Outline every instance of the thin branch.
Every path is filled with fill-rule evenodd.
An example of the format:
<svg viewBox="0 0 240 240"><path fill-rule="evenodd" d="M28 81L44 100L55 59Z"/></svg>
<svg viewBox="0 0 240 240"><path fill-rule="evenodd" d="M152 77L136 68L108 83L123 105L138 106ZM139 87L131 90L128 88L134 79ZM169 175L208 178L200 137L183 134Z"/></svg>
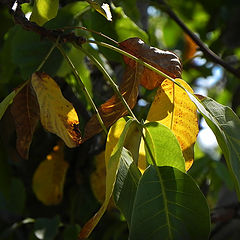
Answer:
<svg viewBox="0 0 240 240"><path fill-rule="evenodd" d="M96 113L97 118L102 128L106 134L106 136L108 132L100 115L98 110L96 106L87 89L81 79L77 70L69 57L65 54L64 50L61 45L59 45L57 46L59 50L65 59L68 63L73 72L75 77L77 80L78 85L85 95L85 96L89 103Z"/></svg>
<svg viewBox="0 0 240 240"><path fill-rule="evenodd" d="M21 5L20 7L19 3L14 11L9 5L9 10L14 19L15 23L21 25L23 29L34 32L40 35L43 39L45 38L51 41L56 42L59 37L59 43L63 43L67 42L74 43L78 45L80 45L86 42L85 38L81 36L77 36L73 33L64 33L64 31L60 29L54 30L47 29L38 25L38 24L29 21L25 16L21 9Z"/></svg>
<svg viewBox="0 0 240 240"><path fill-rule="evenodd" d="M160 3L156 5L156 2L153 4L160 8L164 11L181 27L184 32L190 36L193 41L197 44L206 57L207 57L214 62L220 65L237 77L240 78L240 71L227 63L211 50L201 41L199 37L190 30L176 14L164 0L159 0Z"/></svg>

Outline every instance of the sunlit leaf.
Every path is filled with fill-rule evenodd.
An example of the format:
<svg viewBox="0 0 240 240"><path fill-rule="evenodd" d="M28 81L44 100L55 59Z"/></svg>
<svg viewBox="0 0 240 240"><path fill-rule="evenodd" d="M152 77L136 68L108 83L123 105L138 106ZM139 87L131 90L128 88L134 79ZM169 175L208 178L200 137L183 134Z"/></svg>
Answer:
<svg viewBox="0 0 240 240"><path fill-rule="evenodd" d="M79 235L79 239L84 239L88 237L99 221L106 210L110 199L112 195L115 183L118 170L119 166L120 159L123 157L126 152L127 151L123 151L124 143L127 133L132 124L135 120L131 119L129 119L127 123L126 123L121 135L116 145L111 153L110 158L109 160L106 159L107 164L106 165L106 188L105 199L101 207L97 213L84 225ZM119 119L110 129L110 130L108 134L108 142L111 141L112 136L114 138L113 134L115 126L119 122L125 122L125 120L123 119ZM104 154L107 154L108 150L106 149L106 153ZM105 147L108 148L108 144ZM105 155L106 158L109 155Z"/></svg>
<svg viewBox="0 0 240 240"><path fill-rule="evenodd" d="M240 198L240 176L239 172L240 166L240 121L237 115L233 112L231 108L220 104L208 97L198 96L200 100L199 100L193 95L189 94L193 102L194 102L205 119L207 123L214 133L217 139L219 145L224 155L230 172L233 178L235 185L239 198Z"/></svg>
<svg viewBox="0 0 240 240"><path fill-rule="evenodd" d="M128 39L132 37L138 37L144 41L146 42L148 41L148 37L147 33L143 30L134 22L126 15L121 7L116 7L118 8L113 9L114 12L117 17L114 22L115 24L115 30L118 36L118 41L122 41L126 39Z"/></svg>
<svg viewBox="0 0 240 240"><path fill-rule="evenodd" d="M81 139L81 135L78 126L79 122L77 114L72 104L64 98L59 87L56 83L51 77L44 73L34 73L31 80L32 84L37 96L40 109L40 114L41 122L44 128L50 132L54 133L60 137L65 143L69 147L76 147L80 143Z"/></svg>
<svg viewBox="0 0 240 240"><path fill-rule="evenodd" d="M174 78L181 76L182 68L181 62L177 56L173 53L168 51L164 51L157 48L152 47L148 45L138 38L131 38L119 43L120 48L125 51L137 57L147 63L155 67L161 71ZM152 89L159 86L165 78L156 73L149 69L144 67L143 71L140 77L140 83L146 88L151 90ZM138 64L133 60L125 56L124 57L125 63L133 68Z"/></svg>
<svg viewBox="0 0 240 240"><path fill-rule="evenodd" d="M34 2L33 11L30 19L34 22L41 26L42 25L53 18L56 17L58 10L59 4L59 0L35 0Z"/></svg>
<svg viewBox="0 0 240 240"><path fill-rule="evenodd" d="M112 21L112 16L110 8L108 4L106 3L100 3L103 1L99 2L101 1L91 0L86 0L91 6L93 8L98 12L104 16L108 21Z"/></svg>
<svg viewBox="0 0 240 240"><path fill-rule="evenodd" d="M152 122L154 121L158 121L173 131L181 147L185 161L185 167L187 171L190 168L193 162L194 156L194 145L198 132L198 124L196 107L189 98L186 92L181 88L169 80L167 78L161 85L158 90L154 100L148 113L147 120ZM189 85L184 81L178 78L177 81L183 85L188 91L193 92Z"/></svg>
<svg viewBox="0 0 240 240"><path fill-rule="evenodd" d="M157 166L167 166L174 167L178 169L183 172L185 172L185 163L183 155L178 141L173 133L170 129L163 125L158 122L150 122L145 124L145 128L146 140L145 147L146 157L149 163L153 165L152 156L156 162Z"/></svg>
<svg viewBox="0 0 240 240"><path fill-rule="evenodd" d="M33 177L33 190L36 196L43 204L48 205L56 205L60 203L62 199L64 182L65 182L65 177L68 167L68 163L64 159L64 144L60 143L54 147L52 152L48 155L44 161L42 161L36 170Z"/></svg>
<svg viewBox="0 0 240 240"><path fill-rule="evenodd" d="M189 60L193 58L198 48L198 46L192 39L189 35L185 34L184 35L185 43L183 56L184 60Z"/></svg>
<svg viewBox="0 0 240 240"><path fill-rule="evenodd" d="M13 101L13 103L11 106L11 112L14 119L16 130L17 136L16 147L21 157L27 159L28 157L29 148L32 141L33 134L37 125L39 118L39 108L37 100L34 92L30 83L28 83L16 96Z"/></svg>
<svg viewBox="0 0 240 240"><path fill-rule="evenodd" d="M198 240L207 239L210 231L210 222L209 211L205 197L203 195L191 177L175 168L169 167L161 167L149 166L144 173L139 183L134 204L133 212L130 230L130 240L147 239L194 239Z"/></svg>

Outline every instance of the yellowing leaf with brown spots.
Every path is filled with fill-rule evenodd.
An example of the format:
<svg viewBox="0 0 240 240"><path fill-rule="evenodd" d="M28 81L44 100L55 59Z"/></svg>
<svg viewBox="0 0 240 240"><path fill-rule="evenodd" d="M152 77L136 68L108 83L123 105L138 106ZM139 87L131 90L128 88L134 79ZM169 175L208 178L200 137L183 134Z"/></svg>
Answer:
<svg viewBox="0 0 240 240"><path fill-rule="evenodd" d="M198 132L197 110L195 105L189 98L186 92L181 88L166 78L162 83L158 90L154 100L149 111L147 118L148 121L158 121L172 130L178 140L182 150L185 161L185 167L187 171L190 168L193 162L194 156L194 144L196 140ZM184 81L180 79L174 79L190 92L194 92L193 91L190 86Z"/></svg>
<svg viewBox="0 0 240 240"><path fill-rule="evenodd" d="M48 205L56 205L60 203L62 198L66 172L68 168L68 163L64 159L64 144L59 144L54 147L52 152L48 155L44 161L42 161L36 170L33 177L33 190L36 196L43 204Z"/></svg>
<svg viewBox="0 0 240 240"><path fill-rule="evenodd" d="M49 131L59 136L65 143L69 147L76 147L81 141L81 134L78 128L79 120L76 112L72 104L64 98L59 87L56 83L51 77L44 73L34 73L31 80L33 88L36 93L40 109L40 114L41 122L44 128Z"/></svg>

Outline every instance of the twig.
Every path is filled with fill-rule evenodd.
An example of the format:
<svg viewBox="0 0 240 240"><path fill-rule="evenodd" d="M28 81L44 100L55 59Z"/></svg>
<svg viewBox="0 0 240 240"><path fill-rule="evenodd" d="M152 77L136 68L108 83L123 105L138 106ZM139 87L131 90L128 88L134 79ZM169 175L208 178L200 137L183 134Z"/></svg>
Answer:
<svg viewBox="0 0 240 240"><path fill-rule="evenodd" d="M73 72L74 75L77 80L78 85L85 95L85 96L89 103L96 113L98 120L102 128L106 134L106 136L108 132L105 126L97 108L87 89L81 79L79 75L77 70L73 64L70 58L65 54L64 50L61 45L59 45L57 46L59 50L65 59L68 63Z"/></svg>
<svg viewBox="0 0 240 240"><path fill-rule="evenodd" d="M200 40L200 38L189 29L176 14L164 0L159 0L160 4L157 4L157 8L158 7L164 6L161 9L167 13L182 29L185 33L189 35L193 41L197 44L206 57L207 57L213 61L214 62L220 65L237 77L240 78L240 72L238 69L234 68L230 65L227 63L211 50ZM156 2L153 3L156 4Z"/></svg>
<svg viewBox="0 0 240 240"><path fill-rule="evenodd" d="M30 22L25 16L21 9L19 3L14 11L9 5L9 10L13 17L16 24L20 24L24 30L35 32L41 36L41 38L45 38L51 41L56 42L59 37L59 43L63 43L68 42L74 43L78 45L80 45L86 42L85 38L81 36L77 36L73 33L64 33L63 30L58 29L56 30L52 30L44 28L33 22Z"/></svg>

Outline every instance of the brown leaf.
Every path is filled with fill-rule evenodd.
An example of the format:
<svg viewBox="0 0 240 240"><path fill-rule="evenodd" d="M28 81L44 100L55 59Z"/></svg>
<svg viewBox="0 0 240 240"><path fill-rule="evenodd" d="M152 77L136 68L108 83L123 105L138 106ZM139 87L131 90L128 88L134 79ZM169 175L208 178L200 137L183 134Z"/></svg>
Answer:
<svg viewBox="0 0 240 240"><path fill-rule="evenodd" d="M121 93L130 107L131 109L135 106L138 94L138 89L140 76L143 70L143 66L137 63L135 67L127 66L122 82L119 89ZM123 116L127 114L127 110L118 97L115 95L100 106L98 110L103 121L105 126L107 127L111 126L114 122ZM101 132L102 128L98 121L96 114L88 121L85 130L84 140L86 140L98 133Z"/></svg>
<svg viewBox="0 0 240 240"><path fill-rule="evenodd" d="M179 58L175 54L168 51L164 51L147 45L141 39L137 38L131 38L119 43L120 48L157 68L172 77L180 77L182 68ZM145 67L139 63L129 58L124 56L124 60L127 66L125 72L122 82L120 86L120 91L126 100L131 109L135 106L138 94L138 87L141 83L146 89L152 89L160 85L165 78L154 72ZM110 126L121 117L127 114L127 110L118 97L115 95L99 107L99 112L106 127ZM95 114L89 121L86 126L85 131L84 140L86 140L98 133L101 132L102 128L98 121L97 117Z"/></svg>
<svg viewBox="0 0 240 240"><path fill-rule="evenodd" d="M37 125L39 118L39 106L34 92L30 83L28 83L15 97L11 106L11 113L14 119L15 123L17 137L16 146L18 152L22 158L26 159L28 158L29 150L30 145L32 141L33 134Z"/></svg>
<svg viewBox="0 0 240 240"><path fill-rule="evenodd" d="M182 67L181 63L177 55L169 51L164 51L154 47L149 46L140 39L138 38L131 38L119 43L120 48L158 69L173 78L181 77ZM165 78L145 67L142 74L141 73L140 83L146 88L151 90L159 86ZM124 56L124 60L126 64L133 68L137 64L134 60Z"/></svg>

